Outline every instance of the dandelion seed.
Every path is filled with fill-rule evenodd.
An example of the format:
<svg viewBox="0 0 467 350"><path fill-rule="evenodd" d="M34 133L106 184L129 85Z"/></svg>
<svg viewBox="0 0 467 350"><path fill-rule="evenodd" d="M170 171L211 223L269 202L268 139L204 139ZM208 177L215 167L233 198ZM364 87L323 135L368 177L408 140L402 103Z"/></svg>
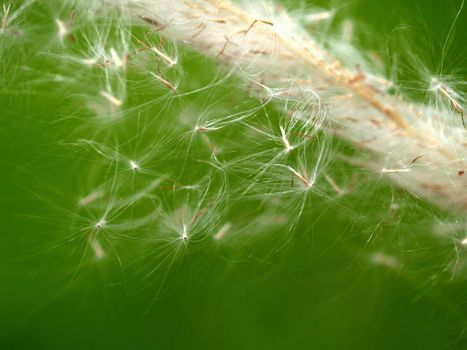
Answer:
<svg viewBox="0 0 467 350"><path fill-rule="evenodd" d="M221 240L225 235L231 228L232 225L229 223L225 223L214 236L214 239L217 240Z"/></svg>
<svg viewBox="0 0 467 350"><path fill-rule="evenodd" d="M130 167L131 169L136 172L137 171L141 168L139 166L135 161L131 160L129 161Z"/></svg>
<svg viewBox="0 0 467 350"><path fill-rule="evenodd" d="M160 23L156 20L155 19L143 16L140 16L140 18L152 26L155 31L159 31L162 30L166 28L168 24L162 24Z"/></svg>
<svg viewBox="0 0 467 350"><path fill-rule="evenodd" d="M186 186L182 186L178 187L181 189L190 190L197 190L199 189L199 185L184 185Z"/></svg>
<svg viewBox="0 0 467 350"><path fill-rule="evenodd" d="M132 196L126 198L123 202L124 203L133 203L141 199L146 197L151 194L151 192L158 188L158 187L162 189L163 187L158 185L163 181L163 178L159 178L154 180L153 180L146 186L132 195ZM171 189L175 188L172 185Z"/></svg>
<svg viewBox="0 0 467 350"><path fill-rule="evenodd" d="M96 230L97 229L100 229L104 227L107 223L105 219L103 217L102 219L98 221L95 225Z"/></svg>
<svg viewBox="0 0 467 350"><path fill-rule="evenodd" d="M177 92L177 88L171 83L167 80L161 76L156 74L152 72L149 73L154 76L154 77L160 81L168 88L174 92Z"/></svg>
<svg viewBox="0 0 467 350"><path fill-rule="evenodd" d="M304 183L307 188L309 188L313 187L314 183L308 180L298 172L296 170L289 166L287 166L288 169Z"/></svg>
<svg viewBox="0 0 467 350"><path fill-rule="evenodd" d="M353 39L354 33L354 24L349 20L345 20L342 22L341 29L341 36L342 40L346 43L350 43Z"/></svg>
<svg viewBox="0 0 467 350"><path fill-rule="evenodd" d="M461 241L461 243L463 246L467 246L467 237L465 238Z"/></svg>
<svg viewBox="0 0 467 350"><path fill-rule="evenodd" d="M67 32L68 32L66 27L64 23L61 20L57 19L55 21L57 25L59 33L60 36L62 37L66 36Z"/></svg>
<svg viewBox="0 0 467 350"><path fill-rule="evenodd" d="M294 149L294 147L290 145L290 144L287 138L284 128L281 125L280 128L282 139L286 149L287 154L288 153Z"/></svg>
<svg viewBox="0 0 467 350"><path fill-rule="evenodd" d="M330 10L328 11L322 11L310 14L305 17L305 21L306 23L313 24L319 22L326 21L330 19L334 16L335 11Z"/></svg>
<svg viewBox="0 0 467 350"><path fill-rule="evenodd" d="M206 132L218 130L219 128L214 127L198 126L199 125L195 126L194 131L197 132Z"/></svg>
<svg viewBox="0 0 467 350"><path fill-rule="evenodd" d="M221 149L211 141L207 135L204 134L200 136L204 142L210 150L211 151L213 156L215 157L217 155L221 152Z"/></svg>
<svg viewBox="0 0 467 350"><path fill-rule="evenodd" d="M100 260L104 258L105 257L105 253L100 243L97 239L93 239L90 244L91 244L91 247L97 260Z"/></svg>
<svg viewBox="0 0 467 350"><path fill-rule="evenodd" d="M402 264L395 258L391 256L385 254L381 252L377 252L379 253L374 254L371 259L374 264L384 266L395 270L399 270L402 266Z"/></svg>
<svg viewBox="0 0 467 350"><path fill-rule="evenodd" d="M150 50L159 56L168 63L169 67L177 64L177 60L170 57L155 47L151 47Z"/></svg>
<svg viewBox="0 0 467 350"><path fill-rule="evenodd" d="M2 18L2 32L6 31L8 24L8 18L11 6L11 4L5 5L7 4L3 4L3 10L4 14Z"/></svg>
<svg viewBox="0 0 467 350"><path fill-rule="evenodd" d="M183 226L182 239L185 241L189 240L188 239L188 229L186 224L183 224Z"/></svg>
<svg viewBox="0 0 467 350"><path fill-rule="evenodd" d="M60 40L62 40L69 36L71 31L71 26L73 19L74 15L74 11L70 14L70 18L69 18L67 23L66 23L61 20L57 18L55 20L55 24L57 25L58 31L58 35L60 38Z"/></svg>
<svg viewBox="0 0 467 350"><path fill-rule="evenodd" d="M89 66L94 66L98 62L97 58L88 58L86 59L82 59L81 62Z"/></svg>
<svg viewBox="0 0 467 350"><path fill-rule="evenodd" d="M81 206L85 206L102 197L103 195L103 191L96 191L83 198L82 197L79 201L79 205Z"/></svg>
<svg viewBox="0 0 467 350"><path fill-rule="evenodd" d="M467 127L466 126L464 118L464 111L460 104L456 99L455 97L456 93L451 89L447 86L444 85L435 78L432 78L433 90L440 92L441 94L447 98L453 109L461 115L462 123L465 129Z"/></svg>
<svg viewBox="0 0 467 350"><path fill-rule="evenodd" d="M201 217L207 212L208 208L204 208L202 209L197 212L196 213L193 217L190 224L193 224Z"/></svg>
<svg viewBox="0 0 467 350"><path fill-rule="evenodd" d="M101 91L100 94L105 98L113 105L117 107L119 107L123 105L123 101L117 98L109 93L105 91Z"/></svg>
<svg viewBox="0 0 467 350"><path fill-rule="evenodd" d="M385 174L394 173L403 173L410 172L410 169L406 168L382 168L381 171L381 173L387 173Z"/></svg>
<svg viewBox="0 0 467 350"><path fill-rule="evenodd" d="M125 62L120 57L117 53L114 48L111 48L110 50L110 54L112 59L114 63L117 68L121 68L126 66Z"/></svg>
<svg viewBox="0 0 467 350"><path fill-rule="evenodd" d="M399 216L400 211L401 207L398 203L391 203L390 207L390 211L392 219L394 220L398 218Z"/></svg>
<svg viewBox="0 0 467 350"><path fill-rule="evenodd" d="M341 194L342 192L342 190L332 178L327 174L325 176L326 181L329 183L336 193Z"/></svg>

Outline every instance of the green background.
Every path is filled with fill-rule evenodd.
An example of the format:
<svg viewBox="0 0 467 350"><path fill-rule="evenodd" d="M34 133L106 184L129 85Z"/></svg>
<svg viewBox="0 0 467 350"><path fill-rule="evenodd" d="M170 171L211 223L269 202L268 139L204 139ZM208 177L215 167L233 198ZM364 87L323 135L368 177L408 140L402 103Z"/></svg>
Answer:
<svg viewBox="0 0 467 350"><path fill-rule="evenodd" d="M0 146L0 349L358 349L467 349L466 317L467 285L462 274L453 281L445 271L455 256L451 242L434 238L431 231L433 220L455 220L455 216L437 211L375 179L365 179L357 194L336 202L314 196L285 246L282 238L268 236L226 249L204 246L196 247L160 276L147 278L139 286L140 270L155 262L139 260L132 250L122 254L122 267L115 259L81 269L78 276L68 270L77 262L72 250L77 247L61 240L69 222L74 195L84 182L81 156L60 145L70 134L83 135L90 129L80 130L81 120L70 119L59 123L53 122L77 106L56 85L40 83L41 70L54 72L53 64L44 65L44 58L35 51L48 52L39 29L35 42L3 42L1 47ZM385 53L388 47L400 56L398 77L417 98L423 98L418 67L411 66L411 58L418 54L431 70L439 69L440 51L461 1L333 1L338 10L337 19L356 18L359 46ZM465 34L467 30L467 15L464 9L458 22L447 57L445 70L465 80ZM358 257L382 249L403 256L404 268L398 271L366 263ZM185 60L186 75L201 82L205 74L203 59L189 55ZM384 220L389 210L389 197L404 197L403 216L395 221ZM28 13L27 22L48 28L41 6L35 6ZM38 69L35 77L10 67L19 66L25 62ZM375 232L380 238L367 244L368 236ZM136 106L149 97L149 93L133 101ZM337 162L335 166L345 173L347 166ZM334 147L347 149L346 145L336 143ZM297 3L289 2L289 7L298 8ZM313 2L328 7L328 2Z"/></svg>

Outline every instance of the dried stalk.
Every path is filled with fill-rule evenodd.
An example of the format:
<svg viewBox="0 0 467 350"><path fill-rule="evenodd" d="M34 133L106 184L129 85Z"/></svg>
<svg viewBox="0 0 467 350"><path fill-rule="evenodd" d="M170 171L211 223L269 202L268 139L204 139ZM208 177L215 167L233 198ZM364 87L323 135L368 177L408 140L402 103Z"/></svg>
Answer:
<svg viewBox="0 0 467 350"><path fill-rule="evenodd" d="M460 105L443 85L439 86L441 94L445 96L448 103L444 107L416 106L387 92L384 79L370 75L358 69L353 71L344 67L324 50L307 34L295 33L291 26L275 23L274 19L254 17L238 6L227 1L205 0L192 1L184 0L124 0L124 8L133 16L139 17L165 36L182 43L230 67L255 85L252 91L258 97L285 101L292 107L291 101L302 104L307 109L294 117L312 122L317 115L324 113L338 136L367 151L364 160L357 161L359 165L379 172L415 195L423 198L441 207L453 209L463 212L467 212L467 176L465 176L467 147L466 132L462 126L463 111Z"/></svg>

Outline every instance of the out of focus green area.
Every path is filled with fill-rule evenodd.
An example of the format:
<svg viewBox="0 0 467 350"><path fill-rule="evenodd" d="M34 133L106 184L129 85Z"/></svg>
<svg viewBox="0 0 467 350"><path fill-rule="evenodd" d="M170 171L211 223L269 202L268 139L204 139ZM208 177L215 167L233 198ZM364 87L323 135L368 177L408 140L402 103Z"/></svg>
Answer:
<svg viewBox="0 0 467 350"><path fill-rule="evenodd" d="M314 194L304 200L304 211L292 227L268 229L270 223L249 225L227 245L212 243L201 232L199 241L179 249L153 237L151 226L133 230L134 221L155 204L149 201L122 215L128 224L111 227L102 242L107 258L93 260L85 236L83 217L99 218L97 211L81 212L76 201L102 181L114 192L134 193L139 183L129 175L116 186L111 183L120 167L80 145L82 138L116 146L128 155L146 153L153 172L171 168L184 169L172 176L186 182L203 180L210 154L201 143L183 137L175 122L185 109L240 112L259 104L227 85L175 99L148 84L137 70L129 72L127 113L121 122L89 122L91 112L79 103L82 91L64 91L60 82L67 81L69 86L99 85L98 75L72 65L64 68L56 66L48 35L56 29L49 5L43 2L30 7L23 21L26 36L0 41L0 349L373 349L466 349L466 268L453 271L467 256L449 240L435 235L433 227L444 222L462 237L462 218L436 210L384 182L337 159L330 160L336 182L349 182L351 172L357 174L357 190L346 197ZM420 68L412 64L420 59L435 74L440 72L441 49L446 48L444 72L466 78L465 52L466 10L461 13L447 46L445 40L462 1L359 1L312 2L309 6L336 7L336 19L330 31L319 30L317 35L331 35L345 17L354 19L358 45L379 52L383 61L396 65L398 81L408 83L407 91L422 91ZM183 76L181 88L188 92L210 83L218 72L207 60L182 49L183 72L167 72L168 76ZM233 205L227 219L234 220L237 213L257 215L268 209L254 198ZM234 142L250 137L240 128L218 135L235 150L224 161L245 151L246 146ZM234 190L249 179L240 172L227 175L230 187L225 190L229 205L241 195ZM301 203L291 199L283 209L284 215L298 215ZM269 107L262 109L255 122L279 119ZM185 201L168 192L159 199L163 206ZM332 149L350 153L348 146L334 140ZM152 149L161 139L167 143L161 152ZM212 194L216 198L218 178L212 177ZM392 257L396 260L374 260L374 256ZM81 52L79 41L71 51ZM223 226L213 218L210 224ZM223 212L223 203L215 210Z"/></svg>

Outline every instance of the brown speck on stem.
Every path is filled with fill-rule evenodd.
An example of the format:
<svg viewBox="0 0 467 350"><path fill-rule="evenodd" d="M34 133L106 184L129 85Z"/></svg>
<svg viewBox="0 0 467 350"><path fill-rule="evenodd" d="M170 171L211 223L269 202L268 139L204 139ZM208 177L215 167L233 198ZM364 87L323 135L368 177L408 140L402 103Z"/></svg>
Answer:
<svg viewBox="0 0 467 350"><path fill-rule="evenodd" d="M228 23L226 19L220 18L215 18L211 19L213 22L221 24L224 24Z"/></svg>
<svg viewBox="0 0 467 350"><path fill-rule="evenodd" d="M409 164L409 166L413 164L419 160L419 159L423 157L423 155L420 155L418 156L412 160Z"/></svg>

